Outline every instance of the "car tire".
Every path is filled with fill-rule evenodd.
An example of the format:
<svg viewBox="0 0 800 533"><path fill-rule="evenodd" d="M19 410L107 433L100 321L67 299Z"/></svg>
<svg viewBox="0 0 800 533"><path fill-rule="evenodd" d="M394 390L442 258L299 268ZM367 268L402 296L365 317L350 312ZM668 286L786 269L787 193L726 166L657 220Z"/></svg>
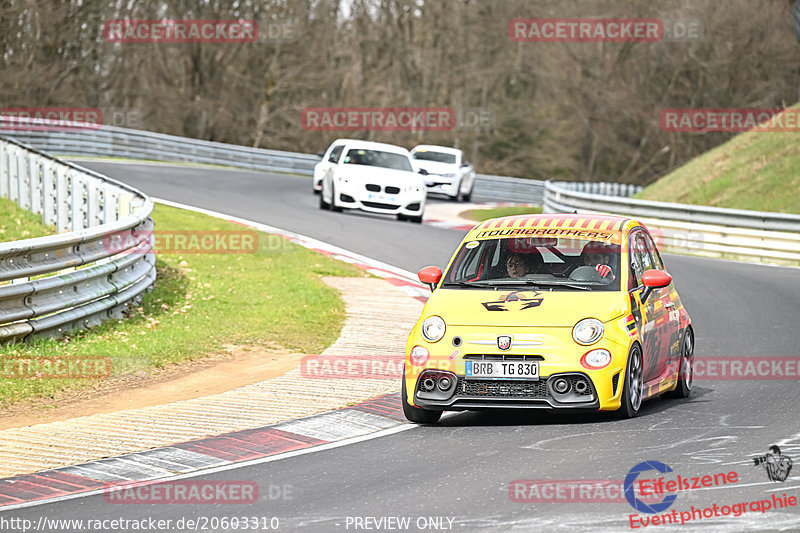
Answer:
<svg viewBox="0 0 800 533"><path fill-rule="evenodd" d="M637 416L641 407L644 386L643 377L643 362L642 351L637 343L630 350L626 367L622 392L621 405L617 413L621 418L633 418Z"/></svg>
<svg viewBox="0 0 800 533"><path fill-rule="evenodd" d="M693 383L694 360L693 356L694 352L694 345L693 332L691 328L687 328L681 352L680 365L678 381L677 385L675 389L664 394L663 396L669 398L686 398L690 396Z"/></svg>
<svg viewBox="0 0 800 533"><path fill-rule="evenodd" d="M475 185L473 185L468 193L462 195L462 201L465 202L470 202L474 186Z"/></svg>
<svg viewBox="0 0 800 533"><path fill-rule="evenodd" d="M427 410L408 404L407 399L405 374L404 372L401 393L401 399L404 416L411 422L419 424L434 424L438 422L442 415L442 411Z"/></svg>
<svg viewBox="0 0 800 533"><path fill-rule="evenodd" d="M403 221L407 220L407 217L401 213L397 213L396 217L398 221Z"/></svg>
<svg viewBox="0 0 800 533"><path fill-rule="evenodd" d="M319 196L319 208L322 210L329 210L330 208L330 204L324 200L324 186L323 184L323 189L320 191Z"/></svg>
<svg viewBox="0 0 800 533"><path fill-rule="evenodd" d="M334 187L332 185L331 206L331 210L335 212L339 212L339 213L343 211L343 208L337 205L336 202L336 192Z"/></svg>
<svg viewBox="0 0 800 533"><path fill-rule="evenodd" d="M412 216L408 217L408 220L414 223L421 224L423 219L422 215L418 215L420 216Z"/></svg>

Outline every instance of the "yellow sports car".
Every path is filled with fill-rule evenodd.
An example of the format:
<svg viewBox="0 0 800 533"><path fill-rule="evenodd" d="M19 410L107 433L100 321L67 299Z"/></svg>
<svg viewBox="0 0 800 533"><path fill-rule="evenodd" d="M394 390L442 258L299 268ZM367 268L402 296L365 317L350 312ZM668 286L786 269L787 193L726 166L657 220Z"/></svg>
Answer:
<svg viewBox="0 0 800 533"><path fill-rule="evenodd" d="M406 418L415 423L436 423L444 410L484 409L493 407L617 411L624 417L636 417L643 400L661 394L686 398L692 389L694 336L690 318L679 298L651 236L643 224L623 217L577 214L521 215L495 219L477 224L464 239L443 274L439 267L426 267L419 272L419 280L430 285L432 292L419 320L408 336L401 397Z"/></svg>

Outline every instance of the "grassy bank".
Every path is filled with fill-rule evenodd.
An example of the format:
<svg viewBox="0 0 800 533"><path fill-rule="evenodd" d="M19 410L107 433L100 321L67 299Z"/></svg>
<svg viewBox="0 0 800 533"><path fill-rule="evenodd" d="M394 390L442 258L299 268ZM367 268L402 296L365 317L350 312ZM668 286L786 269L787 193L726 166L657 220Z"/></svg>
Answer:
<svg viewBox="0 0 800 533"><path fill-rule="evenodd" d="M328 287L319 279L321 275L344 276L363 275L356 268L310 251L276 236L259 233L256 253L157 255L158 276L155 287L127 320L107 322L96 328L53 340L37 340L22 344L0 346L0 358L40 357L83 358L107 356L111 358L114 377L202 357L231 345L278 345L289 350L317 354L337 338L344 320L344 305L336 290ZM92 380L37 379L9 379L0 374L0 403L7 404L28 398L51 396L64 389L92 386ZM174 231L244 231L242 226L204 215L158 205L153 214L157 232Z"/></svg>
<svg viewBox="0 0 800 533"><path fill-rule="evenodd" d="M726 143L697 157L649 186L635 197L643 199L765 211L800 213L800 145L797 132L766 132L752 131L737 135ZM792 112L800 112L800 106L794 106Z"/></svg>
<svg viewBox="0 0 800 533"><path fill-rule="evenodd" d="M41 223L41 215L35 215L17 206L17 204L6 199L0 199L0 242L31 238L54 234L57 229L53 226L47 226Z"/></svg>

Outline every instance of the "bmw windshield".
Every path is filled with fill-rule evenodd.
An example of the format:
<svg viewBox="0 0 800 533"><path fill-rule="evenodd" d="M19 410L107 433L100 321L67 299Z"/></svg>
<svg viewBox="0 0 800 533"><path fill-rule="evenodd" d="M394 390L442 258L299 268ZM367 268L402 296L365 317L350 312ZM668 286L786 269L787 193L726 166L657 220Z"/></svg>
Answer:
<svg viewBox="0 0 800 533"><path fill-rule="evenodd" d="M439 162L449 164L456 164L456 155L448 153L429 151L417 151L411 155L415 160Z"/></svg>
<svg viewBox="0 0 800 533"><path fill-rule="evenodd" d="M401 154L377 150L357 149L349 149L342 163L350 164L381 167L398 170L413 172L413 169L410 163L409 158Z"/></svg>
<svg viewBox="0 0 800 533"><path fill-rule="evenodd" d="M612 291L620 289L620 246L596 241L568 238L506 238L502 239L473 240L464 243L444 277L443 288L491 288L502 289L510 287L519 288L530 287L542 290L559 290Z"/></svg>

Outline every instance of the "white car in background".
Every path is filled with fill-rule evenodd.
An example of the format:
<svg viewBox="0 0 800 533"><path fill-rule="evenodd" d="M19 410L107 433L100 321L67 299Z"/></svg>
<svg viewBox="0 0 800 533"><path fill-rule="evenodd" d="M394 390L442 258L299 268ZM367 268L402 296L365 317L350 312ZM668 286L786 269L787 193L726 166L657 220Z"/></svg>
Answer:
<svg viewBox="0 0 800 533"><path fill-rule="evenodd" d="M317 153L322 158L315 166L313 171L312 186L313 193L318 194L322 189L322 180L325 173L331 166L336 164L343 148L345 142L359 142L354 139L336 139L328 148L324 153Z"/></svg>
<svg viewBox="0 0 800 533"><path fill-rule="evenodd" d="M337 212L346 209L359 209L367 212L397 215L397 219L421 223L426 201L426 189L423 176L415 172L408 150L402 147L381 143L344 139L334 141L322 161L321 178L319 205L321 209L332 209Z"/></svg>
<svg viewBox="0 0 800 533"><path fill-rule="evenodd" d="M462 150L453 148L431 145L418 145L410 151L416 170L422 173L427 187L428 192L444 194L456 201L462 200L469 201L474 187L475 173L471 164L465 160Z"/></svg>

